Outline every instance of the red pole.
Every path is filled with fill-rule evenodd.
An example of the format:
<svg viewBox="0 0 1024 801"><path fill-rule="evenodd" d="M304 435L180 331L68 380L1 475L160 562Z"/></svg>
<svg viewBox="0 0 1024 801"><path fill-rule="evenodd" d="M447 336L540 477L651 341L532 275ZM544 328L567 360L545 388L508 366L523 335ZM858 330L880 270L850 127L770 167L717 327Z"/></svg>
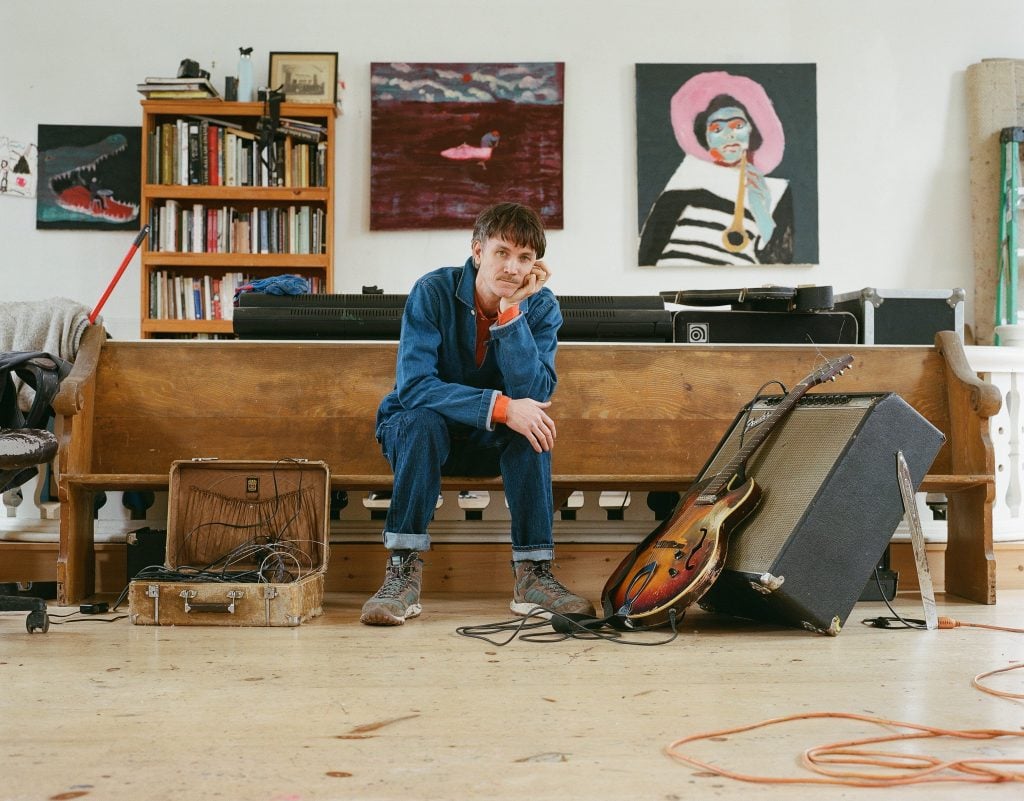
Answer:
<svg viewBox="0 0 1024 801"><path fill-rule="evenodd" d="M94 324L99 313L106 301L121 277L138 248L142 243L149 231L149 225L143 226L123 260L117 272L111 280L102 296L88 317L90 324Z"/></svg>

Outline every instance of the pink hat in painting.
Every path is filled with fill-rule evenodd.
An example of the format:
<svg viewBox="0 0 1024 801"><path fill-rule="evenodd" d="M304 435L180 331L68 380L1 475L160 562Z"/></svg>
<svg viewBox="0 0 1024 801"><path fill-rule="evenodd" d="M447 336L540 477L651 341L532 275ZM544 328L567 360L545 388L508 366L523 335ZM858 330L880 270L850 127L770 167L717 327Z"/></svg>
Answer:
<svg viewBox="0 0 1024 801"><path fill-rule="evenodd" d="M730 95L745 107L764 141L754 153L750 161L766 175L776 168L782 159L785 143L783 128L772 103L762 86L748 77L735 75L722 71L711 71L697 74L685 82L673 96L670 105L670 117L677 141L686 154L709 162L714 161L706 148L700 144L694 131L694 121L697 115L706 109L712 99L720 95Z"/></svg>

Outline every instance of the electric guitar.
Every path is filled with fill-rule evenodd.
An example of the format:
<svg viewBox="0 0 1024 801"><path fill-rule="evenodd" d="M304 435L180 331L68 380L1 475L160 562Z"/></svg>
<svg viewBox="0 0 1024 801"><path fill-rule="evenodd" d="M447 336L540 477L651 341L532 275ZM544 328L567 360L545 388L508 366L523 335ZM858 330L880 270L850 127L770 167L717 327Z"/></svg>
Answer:
<svg viewBox="0 0 1024 801"><path fill-rule="evenodd" d="M728 538L756 508L761 498L761 489L745 473L746 463L771 432L810 388L827 380L834 380L854 361L851 354L832 359L813 372L791 390L766 419L741 440L741 446L726 465L715 475L705 477L687 491L672 514L627 555L605 584L601 598L605 617L628 628L656 627L681 618L687 606L696 601L707 591L720 574L726 559Z"/></svg>

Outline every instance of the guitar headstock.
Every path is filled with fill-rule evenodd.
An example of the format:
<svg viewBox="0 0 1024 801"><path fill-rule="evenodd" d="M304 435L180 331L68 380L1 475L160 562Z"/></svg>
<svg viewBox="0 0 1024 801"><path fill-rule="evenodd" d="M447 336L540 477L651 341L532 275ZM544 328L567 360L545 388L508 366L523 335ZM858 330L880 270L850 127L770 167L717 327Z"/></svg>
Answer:
<svg viewBox="0 0 1024 801"><path fill-rule="evenodd" d="M833 381L851 367L853 360L853 356L849 354L826 360L826 363L815 370L805 379L805 383L809 386L813 386L828 381Z"/></svg>

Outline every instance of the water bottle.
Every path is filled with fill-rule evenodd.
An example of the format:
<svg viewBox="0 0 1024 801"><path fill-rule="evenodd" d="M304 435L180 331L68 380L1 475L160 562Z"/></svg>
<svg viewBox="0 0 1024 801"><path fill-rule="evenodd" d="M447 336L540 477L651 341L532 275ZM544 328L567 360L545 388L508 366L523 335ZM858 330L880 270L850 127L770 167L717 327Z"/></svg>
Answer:
<svg viewBox="0 0 1024 801"><path fill-rule="evenodd" d="M239 47L240 55L238 65L238 101L243 102L251 102L253 99L253 84L251 55L253 48Z"/></svg>

